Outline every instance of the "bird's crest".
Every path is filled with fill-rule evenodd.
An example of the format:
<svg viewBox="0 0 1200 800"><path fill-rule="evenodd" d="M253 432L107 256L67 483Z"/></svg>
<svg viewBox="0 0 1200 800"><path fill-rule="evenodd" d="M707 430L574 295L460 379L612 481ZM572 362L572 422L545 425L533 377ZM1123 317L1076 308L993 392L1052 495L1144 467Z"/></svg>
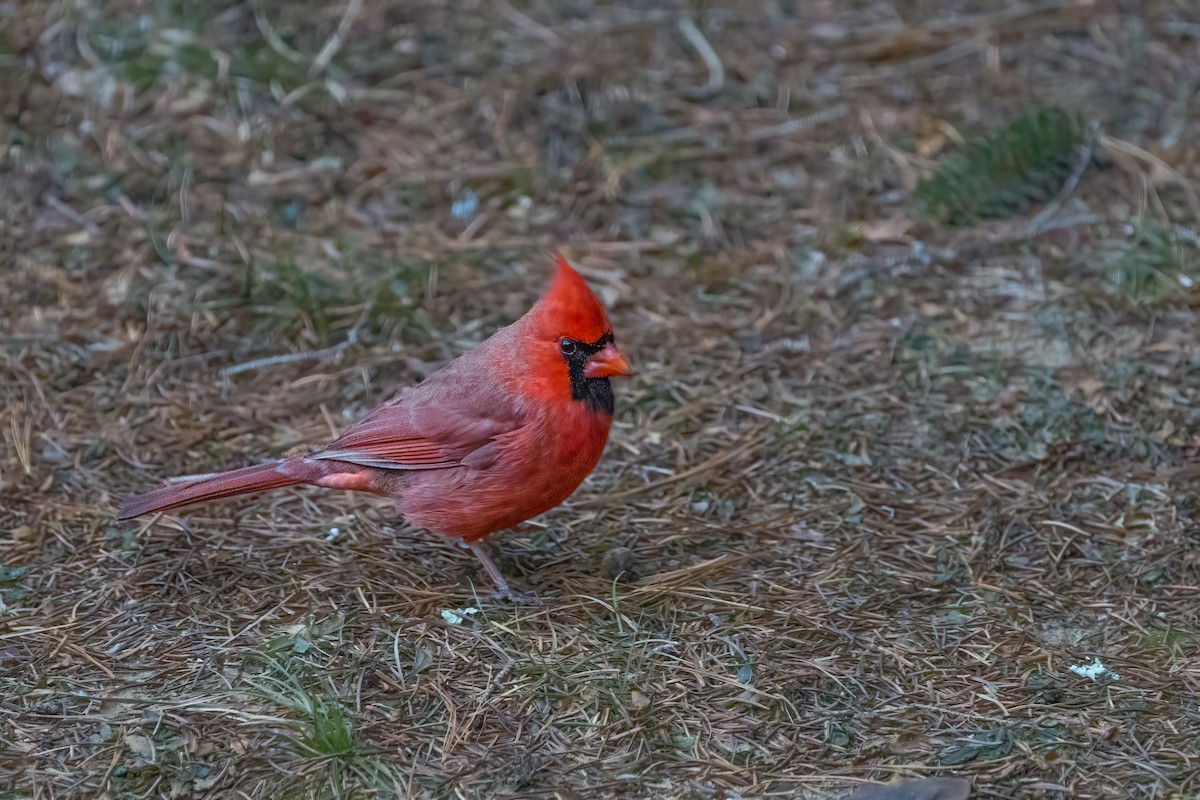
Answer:
<svg viewBox="0 0 1200 800"><path fill-rule="evenodd" d="M595 342L611 332L611 324L600 302L582 278L559 252L554 252L555 272L549 287L540 303L543 324L556 329L551 335L568 337L583 342Z"/></svg>

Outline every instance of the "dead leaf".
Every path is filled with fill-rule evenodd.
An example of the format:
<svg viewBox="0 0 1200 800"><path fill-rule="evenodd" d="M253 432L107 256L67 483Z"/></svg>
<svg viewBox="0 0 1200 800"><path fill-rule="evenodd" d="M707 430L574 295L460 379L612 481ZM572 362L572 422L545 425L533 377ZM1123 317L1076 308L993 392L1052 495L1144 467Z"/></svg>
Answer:
<svg viewBox="0 0 1200 800"><path fill-rule="evenodd" d="M877 220L863 225L860 231L860 238L873 243L887 242L908 244L912 239L906 235L913 224L912 220L902 217L893 218Z"/></svg>
<svg viewBox="0 0 1200 800"><path fill-rule="evenodd" d="M1077 383L1074 388L1082 397L1084 404L1095 413L1101 415L1105 414L1107 410L1106 384L1102 381L1092 378L1088 378Z"/></svg>
<svg viewBox="0 0 1200 800"><path fill-rule="evenodd" d="M923 124L917 134L916 152L921 158L930 159L939 154L946 146L948 139L945 127L939 121L932 124Z"/></svg>
<svg viewBox="0 0 1200 800"><path fill-rule="evenodd" d="M153 744L149 738L145 736L136 734L127 734L125 737L125 744L134 754L140 756L148 762L153 763L155 753Z"/></svg>

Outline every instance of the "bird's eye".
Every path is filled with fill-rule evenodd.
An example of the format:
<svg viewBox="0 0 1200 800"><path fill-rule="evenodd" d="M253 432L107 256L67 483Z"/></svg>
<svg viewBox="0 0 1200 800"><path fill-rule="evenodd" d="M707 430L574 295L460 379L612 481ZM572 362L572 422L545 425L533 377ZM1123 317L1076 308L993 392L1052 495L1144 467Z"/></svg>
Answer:
<svg viewBox="0 0 1200 800"><path fill-rule="evenodd" d="M577 351L577 346L575 342L569 339L563 339L560 343L560 349L563 354L568 356L573 354Z"/></svg>

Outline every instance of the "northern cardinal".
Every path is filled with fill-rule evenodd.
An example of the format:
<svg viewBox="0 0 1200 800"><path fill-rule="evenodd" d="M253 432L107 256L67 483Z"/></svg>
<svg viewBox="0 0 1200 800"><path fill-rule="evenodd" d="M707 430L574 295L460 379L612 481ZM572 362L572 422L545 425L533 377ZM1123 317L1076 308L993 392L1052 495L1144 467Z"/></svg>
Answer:
<svg viewBox="0 0 1200 800"><path fill-rule="evenodd" d="M439 534L460 537L476 555L503 597L515 598L482 541L490 533L515 526L558 505L570 495L597 464L607 439L615 407L610 377L629 375L628 364L616 346L611 324L600 302L562 256L556 254L555 274L546 293L525 315L416 385L405 389L370 412L329 445L266 463L174 483L125 500L116 515L121 520L200 502L301 484L374 493L392 498L399 513L413 524Z"/></svg>

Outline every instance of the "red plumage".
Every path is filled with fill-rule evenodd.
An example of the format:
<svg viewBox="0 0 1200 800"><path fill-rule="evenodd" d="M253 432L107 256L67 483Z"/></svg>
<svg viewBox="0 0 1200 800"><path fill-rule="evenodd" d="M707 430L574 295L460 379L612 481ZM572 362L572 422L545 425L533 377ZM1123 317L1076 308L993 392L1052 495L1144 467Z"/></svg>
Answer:
<svg viewBox="0 0 1200 800"><path fill-rule="evenodd" d="M479 541L491 532L510 528L565 501L595 466L605 445L612 420L611 377L628 374L628 366L613 342L612 327L598 299L562 257L557 255L555 275L546 294L523 317L430 376L425 382L405 389L358 421L329 445L308 454L172 484L126 500L116 514L122 520L195 503L300 484L371 492L390 497L407 521L437 533L460 537L474 549L503 595L512 594Z"/></svg>

